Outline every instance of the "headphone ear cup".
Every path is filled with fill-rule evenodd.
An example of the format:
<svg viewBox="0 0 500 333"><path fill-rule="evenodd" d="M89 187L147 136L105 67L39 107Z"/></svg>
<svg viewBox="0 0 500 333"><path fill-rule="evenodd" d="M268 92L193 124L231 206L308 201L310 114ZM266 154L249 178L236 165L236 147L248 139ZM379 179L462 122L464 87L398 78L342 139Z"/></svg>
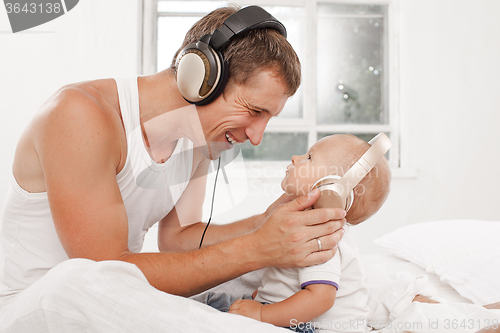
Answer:
<svg viewBox="0 0 500 333"><path fill-rule="evenodd" d="M209 46L202 42L186 46L180 53L176 62L176 78L179 91L186 101L195 104L204 100L216 89L219 83L221 75L221 62L217 53Z"/></svg>
<svg viewBox="0 0 500 333"><path fill-rule="evenodd" d="M203 60L199 56L194 53L190 53L182 56L177 63L177 73L176 77L178 89L181 94L188 102L193 103L200 99L199 94L204 81L206 69Z"/></svg>
<svg viewBox="0 0 500 333"><path fill-rule="evenodd" d="M216 85L211 93L202 100L193 104L200 106L206 105L212 103L224 90L226 84L228 80L229 66L227 62L226 61L222 61L221 71L220 72L220 76L221 76ZM223 59L223 58L221 54L219 59Z"/></svg>
<svg viewBox="0 0 500 333"><path fill-rule="evenodd" d="M345 208L345 204L339 194L333 190L325 187L319 187L320 192L320 196L313 206L313 208L340 208L344 209Z"/></svg>

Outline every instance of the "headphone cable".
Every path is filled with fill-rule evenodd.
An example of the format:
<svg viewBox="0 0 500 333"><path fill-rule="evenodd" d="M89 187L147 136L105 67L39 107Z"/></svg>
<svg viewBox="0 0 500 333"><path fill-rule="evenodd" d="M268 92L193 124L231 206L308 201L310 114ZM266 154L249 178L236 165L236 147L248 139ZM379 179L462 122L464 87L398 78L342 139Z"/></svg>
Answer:
<svg viewBox="0 0 500 333"><path fill-rule="evenodd" d="M219 157L218 165L214 183L214 187L212 197L211 208L209 218L202 235L201 240L199 245L199 249L201 249L206 232L210 224L212 217L214 203L217 180L221 163L221 157Z"/></svg>

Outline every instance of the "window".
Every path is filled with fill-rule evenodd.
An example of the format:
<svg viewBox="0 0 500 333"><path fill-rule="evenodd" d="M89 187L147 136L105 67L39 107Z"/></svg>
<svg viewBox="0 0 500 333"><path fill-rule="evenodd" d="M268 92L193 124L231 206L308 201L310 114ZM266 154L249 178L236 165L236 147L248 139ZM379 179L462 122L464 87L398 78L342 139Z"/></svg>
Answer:
<svg viewBox="0 0 500 333"><path fill-rule="evenodd" d="M388 157L392 167L399 167L399 137L397 103L397 59L393 40L389 39L390 8L395 0L366 1L364 5L350 0L339 1L299 0L260 0L251 2L263 7L286 26L289 40L301 60L303 77L302 84L295 96L291 98L280 116L271 120L261 144L255 148L248 142L240 146L246 161L289 161L293 154L303 154L317 139L333 133L351 133L367 141L380 132L384 132L392 138L393 146ZM185 33L193 23L211 10L227 3L220 1L191 1L145 0L145 4L143 70L146 75L169 67L175 52L181 44ZM248 4L238 3L243 6Z"/></svg>

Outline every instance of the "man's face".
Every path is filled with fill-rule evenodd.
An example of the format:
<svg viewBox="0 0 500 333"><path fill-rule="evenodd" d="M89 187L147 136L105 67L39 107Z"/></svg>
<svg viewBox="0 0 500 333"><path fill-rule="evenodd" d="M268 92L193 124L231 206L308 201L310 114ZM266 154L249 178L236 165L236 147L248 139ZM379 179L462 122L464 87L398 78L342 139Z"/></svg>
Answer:
<svg viewBox="0 0 500 333"><path fill-rule="evenodd" d="M197 107L200 120L206 140L209 146L204 154L212 160L217 159L223 151L231 149L235 144L244 142L248 140L254 145L260 144L267 124L272 117L276 116L282 111L289 96L285 92L285 86L271 71L265 70L254 75L243 85L234 84L226 90L225 94L220 96L213 102L205 106Z"/></svg>

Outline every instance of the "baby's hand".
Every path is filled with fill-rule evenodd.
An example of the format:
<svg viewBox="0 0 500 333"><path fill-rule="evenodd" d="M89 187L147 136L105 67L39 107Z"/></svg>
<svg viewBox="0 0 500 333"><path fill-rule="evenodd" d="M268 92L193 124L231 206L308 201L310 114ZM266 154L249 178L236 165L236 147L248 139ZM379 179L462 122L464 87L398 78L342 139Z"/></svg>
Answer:
<svg viewBox="0 0 500 333"><path fill-rule="evenodd" d="M261 309L263 305L261 303L254 300L244 299L239 299L230 306L229 313L239 314L256 320L261 321Z"/></svg>

